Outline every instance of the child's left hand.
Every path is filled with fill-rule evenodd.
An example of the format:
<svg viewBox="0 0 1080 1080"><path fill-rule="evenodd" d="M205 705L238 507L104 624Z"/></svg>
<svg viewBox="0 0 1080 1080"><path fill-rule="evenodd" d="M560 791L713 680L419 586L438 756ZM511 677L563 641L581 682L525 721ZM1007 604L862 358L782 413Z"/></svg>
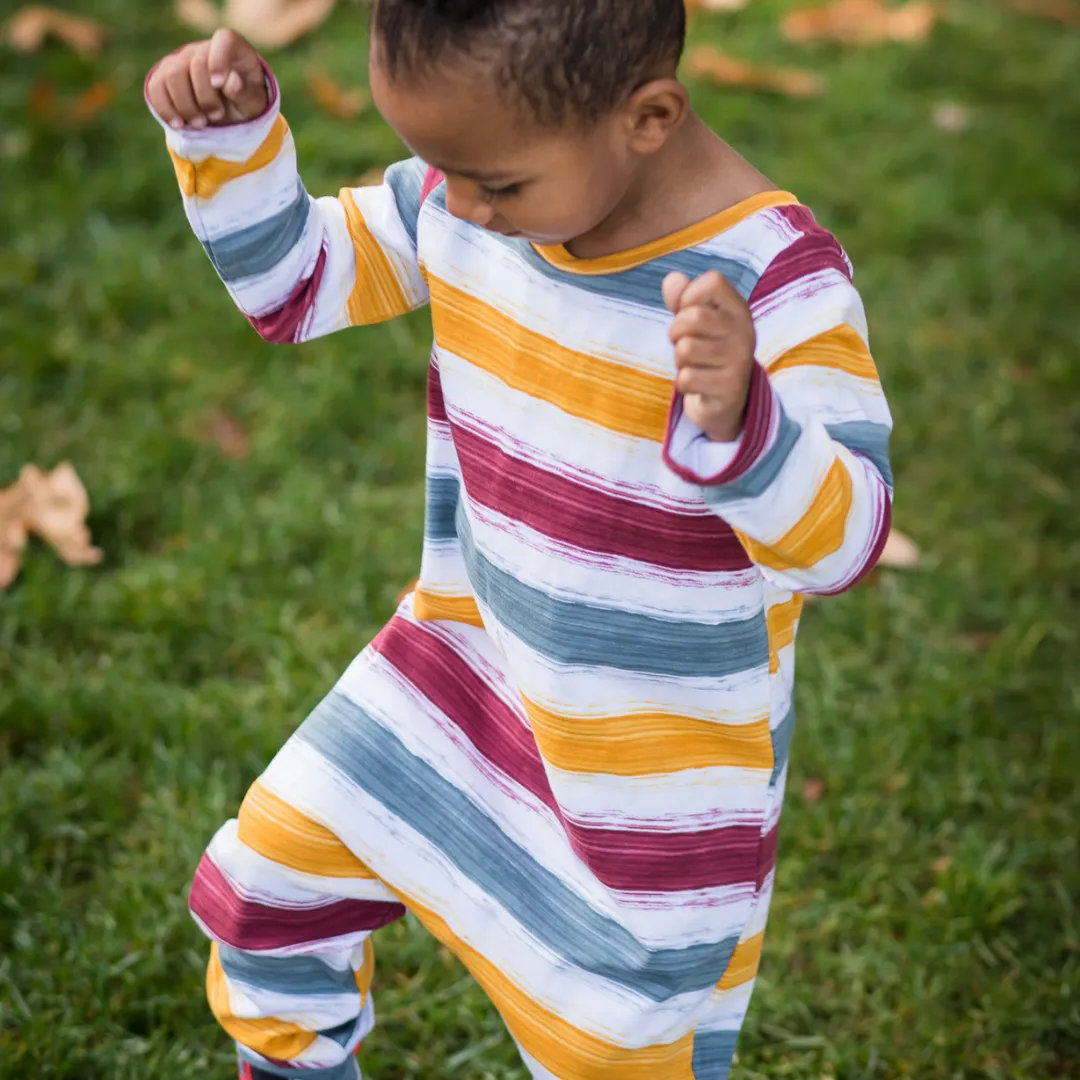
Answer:
<svg viewBox="0 0 1080 1080"><path fill-rule="evenodd" d="M676 385L683 398L683 411L712 441L731 442L738 438L742 430L754 361L756 335L748 305L719 272L711 271L692 281L683 273L671 273L664 279L662 290L665 303L675 316L668 334L675 346Z"/></svg>

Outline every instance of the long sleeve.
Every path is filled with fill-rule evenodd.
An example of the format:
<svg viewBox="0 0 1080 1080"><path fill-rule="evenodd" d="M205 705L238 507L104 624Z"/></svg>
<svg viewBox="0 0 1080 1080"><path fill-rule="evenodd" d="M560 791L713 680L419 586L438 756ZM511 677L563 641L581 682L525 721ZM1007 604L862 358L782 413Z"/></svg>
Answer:
<svg viewBox="0 0 1080 1080"><path fill-rule="evenodd" d="M874 566L887 537L891 521L892 479L888 456L891 417L869 348L862 301L851 283L850 264L836 241L800 206L789 211L790 223L802 234L766 267L749 299L758 337L757 360L752 377L745 427L733 455L725 447L719 456L709 454L684 437L685 421L678 398L673 406L664 453L669 466L683 479L702 486L707 504L730 524L766 578L782 589L802 593L837 593L851 587ZM724 467L711 474L700 471L711 458Z"/></svg>
<svg viewBox="0 0 1080 1080"><path fill-rule="evenodd" d="M309 197L298 175L293 137L280 109L279 89L268 72L271 100L266 113L248 123L176 132L162 122L190 225L237 305L264 339L275 342L302 342L351 326L381 322L427 303L429 294L418 264L416 236L425 166L415 159L392 166L381 186L342 189L338 197Z"/></svg>

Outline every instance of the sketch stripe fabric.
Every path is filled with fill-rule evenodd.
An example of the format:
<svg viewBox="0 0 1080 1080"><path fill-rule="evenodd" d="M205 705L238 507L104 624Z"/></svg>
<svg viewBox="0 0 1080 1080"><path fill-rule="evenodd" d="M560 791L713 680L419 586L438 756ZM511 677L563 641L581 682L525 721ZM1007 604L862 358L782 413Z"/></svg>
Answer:
<svg viewBox="0 0 1080 1080"><path fill-rule="evenodd" d="M791 735L795 643L804 594L844 590L871 568L888 531L892 490L887 451L891 420L869 349L862 306L843 249L789 193L766 193L638 250L591 260L487 233L449 214L442 179L415 159L390 168L384 185L313 200L303 188L275 86L271 108L248 125L165 134L193 229L241 310L268 341L301 341L430 305L435 339L428 379L427 507L420 581L385 628L289 741L210 845L193 882L190 909L213 943L207 990L215 1013L238 1042L243 1076L358 1078L355 1053L373 1024L371 934L408 911L460 957L498 1007L533 1077L563 1080L725 1080L762 955ZM682 417L659 283L674 269L695 275L720 270L749 302L759 340L744 433L717 468L715 448Z"/></svg>

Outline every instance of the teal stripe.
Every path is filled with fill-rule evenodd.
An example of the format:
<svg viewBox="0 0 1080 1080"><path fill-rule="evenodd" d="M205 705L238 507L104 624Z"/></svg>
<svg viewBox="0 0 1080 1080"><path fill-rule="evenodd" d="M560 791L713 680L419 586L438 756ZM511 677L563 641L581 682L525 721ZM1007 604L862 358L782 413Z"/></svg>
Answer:
<svg viewBox="0 0 1080 1080"><path fill-rule="evenodd" d="M309 1068L301 1069L268 1064L239 1044L237 1048L240 1059L251 1064L255 1080L270 1080L275 1077L284 1080L347 1080L362 1080L360 1069L355 1057L351 1056L341 1065L327 1069L321 1069L316 1072Z"/></svg>
<svg viewBox="0 0 1080 1080"><path fill-rule="evenodd" d="M747 471L731 482L715 486L708 486L703 489L706 502L716 509L732 501L756 498L763 494L775 480L799 438L802 430L801 426L789 417L783 407L777 403L780 410L780 426L776 439Z"/></svg>
<svg viewBox="0 0 1080 1080"><path fill-rule="evenodd" d="M625 927L594 909L515 842L463 792L444 779L435 769L412 754L393 734L340 692L332 691L298 730L295 738L313 748L358 787L382 804L390 813L418 833L495 902L501 905L527 932L574 967L598 975L656 1002L714 986L726 969L738 938L737 934L716 943L692 945L684 949L651 950L636 940Z"/></svg>
<svg viewBox="0 0 1080 1080"><path fill-rule="evenodd" d="M475 548L463 502L457 514L457 531L472 590L506 629L541 655L564 665L612 668L627 671L677 677L726 677L768 664L769 651L764 611L747 618L709 624L654 617L620 609L558 599L520 582L488 560Z"/></svg>
<svg viewBox="0 0 1080 1080"><path fill-rule="evenodd" d="M267 272L279 263L300 241L306 229L310 213L310 200L302 184L298 180L296 197L290 205L270 218L213 240L205 241L203 246L222 279L228 283Z"/></svg>
<svg viewBox="0 0 1080 1080"><path fill-rule="evenodd" d="M417 226L421 205L421 194L427 166L418 159L414 158L391 165L385 172L384 182L390 189L394 197L398 213L413 248L417 247Z"/></svg>
<svg viewBox="0 0 1080 1080"><path fill-rule="evenodd" d="M692 1071L694 1080L727 1080L734 1055L738 1035L738 1031L698 1031L694 1036L692 1056Z"/></svg>
<svg viewBox="0 0 1080 1080"><path fill-rule="evenodd" d="M771 736L774 758L774 766L770 781L770 786L776 782L780 773L788 761L795 723L795 713L793 705L785 717L776 728L771 731Z"/></svg>
<svg viewBox="0 0 1080 1080"><path fill-rule="evenodd" d="M228 978L255 988L276 993L300 996L321 996L346 994L359 995L354 971L334 969L316 957L303 956L289 957L274 957L242 952L224 945L219 945L219 954L223 970Z"/></svg>
<svg viewBox="0 0 1080 1080"><path fill-rule="evenodd" d="M457 538L455 519L460 493L460 483L456 477L450 476L426 476L425 539L432 541L451 540Z"/></svg>
<svg viewBox="0 0 1080 1080"><path fill-rule="evenodd" d="M574 273L554 267L535 252L529 241L488 234L491 240L509 248L532 272L592 294L662 311L666 310L661 291L662 280L670 272L683 272L693 279L711 270L718 270L746 301L761 277L751 266L734 259L728 259L694 248L661 256L639 267L600 275ZM445 187L432 193L429 200L431 205L446 212Z"/></svg>
<svg viewBox="0 0 1080 1080"><path fill-rule="evenodd" d="M888 449L891 431L887 425L865 421L850 422L825 425L830 437L852 451L861 454L870 460L881 474L890 490L893 488L893 475L890 463Z"/></svg>

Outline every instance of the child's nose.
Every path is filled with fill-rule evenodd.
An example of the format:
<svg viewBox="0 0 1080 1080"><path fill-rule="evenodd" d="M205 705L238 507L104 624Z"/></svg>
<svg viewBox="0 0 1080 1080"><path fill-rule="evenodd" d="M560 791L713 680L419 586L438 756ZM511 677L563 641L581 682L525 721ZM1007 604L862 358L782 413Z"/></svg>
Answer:
<svg viewBox="0 0 1080 1080"><path fill-rule="evenodd" d="M481 195L479 187L475 183L447 180L446 203L448 211L454 216L481 226L488 224L494 218L494 208Z"/></svg>

